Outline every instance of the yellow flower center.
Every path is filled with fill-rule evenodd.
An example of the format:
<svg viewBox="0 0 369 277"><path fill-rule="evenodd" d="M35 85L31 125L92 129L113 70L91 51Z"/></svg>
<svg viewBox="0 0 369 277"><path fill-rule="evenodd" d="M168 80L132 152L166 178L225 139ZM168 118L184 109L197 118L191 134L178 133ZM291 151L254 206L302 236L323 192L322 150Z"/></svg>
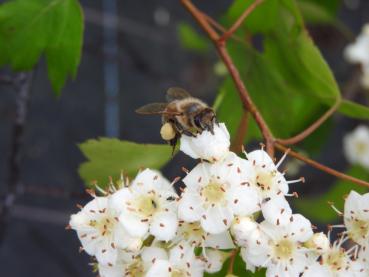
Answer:
<svg viewBox="0 0 369 277"><path fill-rule="evenodd" d="M214 182L210 182L209 184L202 188L202 195L206 202L207 202L210 204L217 204L222 202L225 198L225 191L221 184Z"/></svg>
<svg viewBox="0 0 369 277"><path fill-rule="evenodd" d="M356 152L358 155L362 155L363 153L367 153L368 144L364 142L356 142L355 147Z"/></svg>
<svg viewBox="0 0 369 277"><path fill-rule="evenodd" d="M147 195L142 195L144 196L139 196L136 200L137 209L139 213L147 217L152 216L159 207L158 206L158 202L155 197Z"/></svg>
<svg viewBox="0 0 369 277"><path fill-rule="evenodd" d="M357 220L352 221L352 228L350 228L349 234L350 238L356 242L361 240L364 239L368 238L369 232L369 223L368 221L360 220L357 219Z"/></svg>
<svg viewBox="0 0 369 277"><path fill-rule="evenodd" d="M144 272L142 260L140 258L136 258L136 260L131 263L128 267L125 273L125 276L143 277L144 276Z"/></svg>
<svg viewBox="0 0 369 277"><path fill-rule="evenodd" d="M192 244L196 244L200 243L203 239L205 235L205 233L201 227L200 223L198 222L192 223L183 222L181 225L180 229L184 240L188 241Z"/></svg>
<svg viewBox="0 0 369 277"><path fill-rule="evenodd" d="M114 228L115 223L115 219L111 217L108 215L105 216L97 220L90 220L89 225L97 230L101 235L102 236L110 236Z"/></svg>
<svg viewBox="0 0 369 277"><path fill-rule="evenodd" d="M280 259L290 259L295 249L295 244L291 241L287 239L284 239L275 244L274 251L274 255Z"/></svg>
<svg viewBox="0 0 369 277"><path fill-rule="evenodd" d="M345 252L337 248L338 249L333 249L323 256L323 262L330 266L333 270L337 271L345 267L345 263L346 257Z"/></svg>
<svg viewBox="0 0 369 277"><path fill-rule="evenodd" d="M256 178L257 185L263 190L270 190L272 187L274 180L275 175L276 177L276 172L275 170L271 171L265 170L260 170Z"/></svg>
<svg viewBox="0 0 369 277"><path fill-rule="evenodd" d="M186 277L188 276L186 271L184 270L176 269L172 269L171 277Z"/></svg>

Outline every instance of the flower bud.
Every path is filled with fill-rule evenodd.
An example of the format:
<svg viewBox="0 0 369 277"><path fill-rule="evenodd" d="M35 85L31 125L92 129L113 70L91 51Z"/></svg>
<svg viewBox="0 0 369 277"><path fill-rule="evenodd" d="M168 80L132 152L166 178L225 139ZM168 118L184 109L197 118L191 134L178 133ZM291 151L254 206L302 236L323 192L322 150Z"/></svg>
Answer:
<svg viewBox="0 0 369 277"><path fill-rule="evenodd" d="M319 232L321 233L316 233L311 237L309 241L306 242L306 245L308 248L316 250L318 252L324 252L329 249L330 245L329 239L327 237L323 232Z"/></svg>
<svg viewBox="0 0 369 277"><path fill-rule="evenodd" d="M247 241L250 237L250 235L257 227L257 223L250 217L237 217L234 221L231 227L231 232L238 242L238 243L242 245L247 242Z"/></svg>

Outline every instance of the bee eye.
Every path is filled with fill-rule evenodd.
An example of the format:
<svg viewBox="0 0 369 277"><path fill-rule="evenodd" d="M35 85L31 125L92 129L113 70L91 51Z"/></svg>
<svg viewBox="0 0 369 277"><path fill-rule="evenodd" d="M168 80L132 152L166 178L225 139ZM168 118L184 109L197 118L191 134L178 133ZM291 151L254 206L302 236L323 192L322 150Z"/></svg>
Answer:
<svg viewBox="0 0 369 277"><path fill-rule="evenodd" d="M195 125L199 128L202 128L201 121L201 120L200 116L196 116L194 119L194 121Z"/></svg>

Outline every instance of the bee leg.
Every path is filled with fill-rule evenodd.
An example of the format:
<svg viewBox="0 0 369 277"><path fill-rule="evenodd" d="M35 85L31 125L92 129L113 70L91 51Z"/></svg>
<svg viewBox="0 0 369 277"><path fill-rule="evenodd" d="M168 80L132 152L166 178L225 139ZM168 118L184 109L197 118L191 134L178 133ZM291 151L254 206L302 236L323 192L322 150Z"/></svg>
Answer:
<svg viewBox="0 0 369 277"><path fill-rule="evenodd" d="M182 133L185 135L192 137L196 137L196 135L191 132L187 130L183 130Z"/></svg>
<svg viewBox="0 0 369 277"><path fill-rule="evenodd" d="M177 133L176 136L172 139L169 141L169 143L172 147L172 157L174 154L175 150L179 136Z"/></svg>
<svg viewBox="0 0 369 277"><path fill-rule="evenodd" d="M210 131L213 136L214 134L214 127L213 123L210 123L208 126L208 130Z"/></svg>

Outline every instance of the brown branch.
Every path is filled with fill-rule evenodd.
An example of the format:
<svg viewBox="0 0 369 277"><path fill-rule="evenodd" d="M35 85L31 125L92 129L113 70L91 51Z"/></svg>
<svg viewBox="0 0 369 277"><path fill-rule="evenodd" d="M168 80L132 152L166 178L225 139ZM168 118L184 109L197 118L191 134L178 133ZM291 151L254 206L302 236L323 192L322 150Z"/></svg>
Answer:
<svg viewBox="0 0 369 277"><path fill-rule="evenodd" d="M333 113L337 110L341 103L341 98L338 98L333 106L317 120L302 132L290 138L286 139L276 139L276 141L284 145L290 145L295 144L301 141L307 137L320 127Z"/></svg>
<svg viewBox="0 0 369 277"><path fill-rule="evenodd" d="M219 31L223 33L227 32L227 29L208 15L204 13L203 14L203 15L210 24ZM233 34L229 37L236 41L245 45L247 45L247 43L241 38L235 34Z"/></svg>
<svg viewBox="0 0 369 277"><path fill-rule="evenodd" d="M253 102L241 78L238 70L235 66L232 59L229 54L225 46L225 41L219 41L220 37L207 20L203 13L194 6L190 0L180 0L185 7L199 24L213 42L214 43L219 54L227 68L235 84L242 102L244 106L251 114L255 120L258 125L265 140L266 144L266 149L269 155L273 157L274 155L274 140L273 136L266 123L259 111Z"/></svg>
<svg viewBox="0 0 369 277"><path fill-rule="evenodd" d="M229 29L227 32L225 32L219 40L220 41L226 41L241 25L244 21L251 13L257 6L263 2L263 0L255 0L255 2L250 5L241 15L236 21Z"/></svg>
<svg viewBox="0 0 369 277"><path fill-rule="evenodd" d="M230 254L230 262L228 270L228 274L232 274L233 272L234 265L235 261L235 259L239 250L238 248L234 249Z"/></svg>
<svg viewBox="0 0 369 277"><path fill-rule="evenodd" d="M248 114L247 110L244 110L242 117L237 130L236 136L231 146L231 151L238 153L242 152L243 144L246 136L248 125Z"/></svg>
<svg viewBox="0 0 369 277"><path fill-rule="evenodd" d="M294 151L290 150L288 154L295 158L300 160L313 167L317 169L325 172L336 177L340 178L344 180L350 181L359 185L369 187L369 183L349 175L347 175L343 173L326 166L308 158ZM276 142L275 147L282 152L284 152L288 150L288 148Z"/></svg>

